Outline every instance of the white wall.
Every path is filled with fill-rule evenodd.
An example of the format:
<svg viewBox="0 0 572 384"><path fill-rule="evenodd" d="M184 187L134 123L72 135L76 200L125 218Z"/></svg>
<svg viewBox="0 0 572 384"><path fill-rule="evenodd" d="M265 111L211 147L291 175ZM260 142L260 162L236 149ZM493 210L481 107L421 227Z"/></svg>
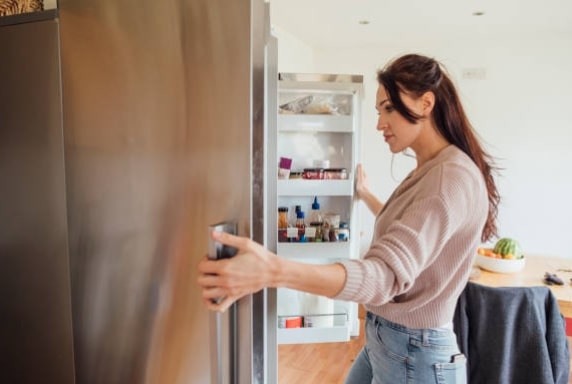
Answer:
<svg viewBox="0 0 572 384"><path fill-rule="evenodd" d="M502 200L499 212L499 235L518 238L527 253L572 258L572 251L568 243L572 233L572 142L572 57L572 36L550 35L525 38L513 32L511 36L468 40L462 42L448 41L401 44L363 47L314 50L314 66L308 69L289 64L304 71L363 74L365 79L361 156L373 189L385 200L398 183L414 165L414 161L401 155L392 156L379 133L375 130L376 116L374 105L376 88L375 71L393 57L408 52L417 52L433 56L445 64L458 87L469 117L490 153L497 158L497 163L502 169L497 181ZM482 80L462 79L462 68L486 68L486 78ZM374 217L364 213L362 249L368 246ZM293 59L295 53L279 43L279 54Z"/></svg>
<svg viewBox="0 0 572 384"><path fill-rule="evenodd" d="M295 73L314 72L314 52L312 48L287 31L273 24L272 29L272 33L278 40L278 67L280 72L290 72Z"/></svg>

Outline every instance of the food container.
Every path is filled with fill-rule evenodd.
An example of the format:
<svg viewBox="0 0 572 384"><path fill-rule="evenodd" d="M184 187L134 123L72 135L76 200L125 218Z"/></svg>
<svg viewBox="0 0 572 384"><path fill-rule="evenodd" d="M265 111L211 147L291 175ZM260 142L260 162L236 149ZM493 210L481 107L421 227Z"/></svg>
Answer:
<svg viewBox="0 0 572 384"><path fill-rule="evenodd" d="M324 179L331 180L343 180L348 179L348 173L346 169L347 168L327 168L329 169L324 169Z"/></svg>
<svg viewBox="0 0 572 384"><path fill-rule="evenodd" d="M288 220L288 207L278 207L278 242L287 242L288 240L287 236Z"/></svg>
<svg viewBox="0 0 572 384"><path fill-rule="evenodd" d="M297 316L293 317L290 317L285 319L284 322L285 328L298 328L302 327L302 316Z"/></svg>
<svg viewBox="0 0 572 384"><path fill-rule="evenodd" d="M292 162L291 158L280 157L278 173L278 179L288 179L289 177Z"/></svg>
<svg viewBox="0 0 572 384"><path fill-rule="evenodd" d="M324 179L324 169L322 168L305 168L303 171L303 178L306 179L310 179L315 180L320 179Z"/></svg>
<svg viewBox="0 0 572 384"><path fill-rule="evenodd" d="M330 167L330 161L328 160L314 160L314 164L313 164L315 168L321 168L326 169Z"/></svg>
<svg viewBox="0 0 572 384"><path fill-rule="evenodd" d="M324 216L324 228L323 232L325 241L335 242L339 241L339 233L340 215L333 213L329 213Z"/></svg>
<svg viewBox="0 0 572 384"><path fill-rule="evenodd" d="M338 234L338 237L339 241L348 241L349 239L349 226L347 222L340 222Z"/></svg>

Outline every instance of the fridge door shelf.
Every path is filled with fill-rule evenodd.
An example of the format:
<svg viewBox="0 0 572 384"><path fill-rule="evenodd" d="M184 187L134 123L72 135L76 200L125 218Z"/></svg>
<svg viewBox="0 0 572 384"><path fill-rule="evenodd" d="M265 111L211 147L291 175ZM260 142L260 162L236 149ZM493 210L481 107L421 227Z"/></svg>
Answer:
<svg viewBox="0 0 572 384"><path fill-rule="evenodd" d="M318 180L296 179L278 180L277 191L279 196L313 196L317 195L328 196L353 196L354 189L353 184L353 178L351 177L344 180Z"/></svg>
<svg viewBox="0 0 572 384"><path fill-rule="evenodd" d="M338 115L320 115L298 114L278 114L278 131L305 132L353 132L355 126L354 121L352 116Z"/></svg>
<svg viewBox="0 0 572 384"><path fill-rule="evenodd" d="M277 254L282 257L292 259L303 259L307 260L311 259L344 260L350 258L352 246L353 246L351 241L343 241L338 242L319 242L293 243L281 242L277 243Z"/></svg>
<svg viewBox="0 0 572 384"><path fill-rule="evenodd" d="M332 327L287 328L278 328L277 333L277 338L278 344L297 344L310 343L333 342L342 342L350 340L351 333L349 324L346 321L346 325L335 325Z"/></svg>

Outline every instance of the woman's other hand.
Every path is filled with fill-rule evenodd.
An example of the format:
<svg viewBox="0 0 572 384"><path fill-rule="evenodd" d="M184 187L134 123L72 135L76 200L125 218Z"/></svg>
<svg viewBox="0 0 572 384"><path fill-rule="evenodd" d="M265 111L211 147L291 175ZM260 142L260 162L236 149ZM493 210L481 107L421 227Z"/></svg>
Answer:
<svg viewBox="0 0 572 384"><path fill-rule="evenodd" d="M211 310L223 312L239 299L249 294L255 293L268 286L272 286L277 266L277 256L259 244L248 238L235 236L222 232L213 231L211 235L214 241L236 248L238 252L234 257L220 260L211 260L205 256L198 265L199 276L197 282L201 289L204 303Z"/></svg>
<svg viewBox="0 0 572 384"><path fill-rule="evenodd" d="M371 192L369 188L369 182L366 174L363 169L362 164L358 164L356 168L356 173L355 188L356 198L362 200L374 215L378 215L382 209L384 204L373 194Z"/></svg>
<svg viewBox="0 0 572 384"><path fill-rule="evenodd" d="M356 168L356 180L355 189L357 198L362 199L369 195L369 182L366 174L364 170L362 164L358 164Z"/></svg>

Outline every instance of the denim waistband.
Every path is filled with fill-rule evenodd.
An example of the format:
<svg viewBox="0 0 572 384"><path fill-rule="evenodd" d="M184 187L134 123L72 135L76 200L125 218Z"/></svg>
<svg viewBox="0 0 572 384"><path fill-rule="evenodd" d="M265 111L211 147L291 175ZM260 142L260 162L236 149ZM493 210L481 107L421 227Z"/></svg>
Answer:
<svg viewBox="0 0 572 384"><path fill-rule="evenodd" d="M429 334L439 335L453 330L452 323L449 323L441 327L436 328L420 329L416 329L407 327L390 321L380 316L374 314L368 311L366 314L366 318L367 318L374 322L374 324L380 324L388 327L397 331L405 333L410 335L414 335L423 336Z"/></svg>

